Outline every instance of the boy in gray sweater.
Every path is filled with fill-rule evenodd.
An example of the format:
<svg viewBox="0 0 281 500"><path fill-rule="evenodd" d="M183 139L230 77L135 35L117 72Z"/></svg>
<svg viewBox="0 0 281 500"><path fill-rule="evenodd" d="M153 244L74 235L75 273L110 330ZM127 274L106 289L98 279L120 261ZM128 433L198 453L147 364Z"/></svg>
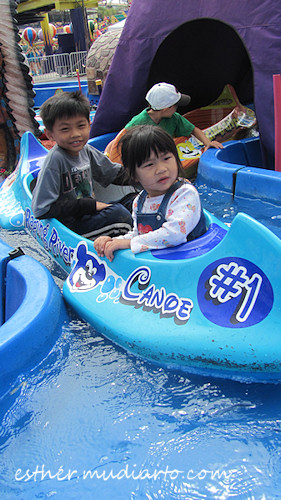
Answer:
<svg viewBox="0 0 281 500"><path fill-rule="evenodd" d="M128 195L116 203L105 203L95 200L93 190L93 180L106 187L112 184L124 184L126 175L122 166L116 163L112 163L107 156L88 144L90 128L90 107L88 99L80 92L62 92L51 97L42 105L40 112L45 128L45 133L49 139L56 142L55 146L49 151L44 161L33 193L32 208L35 218L42 219L54 217L75 232L93 240L98 236L105 235L112 236L125 233L131 229L132 222L130 206L135 194Z"/></svg>

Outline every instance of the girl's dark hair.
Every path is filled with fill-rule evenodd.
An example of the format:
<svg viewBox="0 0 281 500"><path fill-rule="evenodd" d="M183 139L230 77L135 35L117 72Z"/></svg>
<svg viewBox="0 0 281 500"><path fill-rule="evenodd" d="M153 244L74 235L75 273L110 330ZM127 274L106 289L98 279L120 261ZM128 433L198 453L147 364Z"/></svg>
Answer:
<svg viewBox="0 0 281 500"><path fill-rule="evenodd" d="M75 116L80 115L84 117L89 121L90 113L90 105L89 101L86 96L79 91L73 92L63 92L56 94L48 99L44 102L40 109L40 115L42 119L44 125L46 129L52 131L55 122L57 118L71 118Z"/></svg>
<svg viewBox="0 0 281 500"><path fill-rule="evenodd" d="M178 166L178 173L182 175L182 171L181 162L178 156L177 149L174 141L170 134L158 126L148 125L142 125L128 128L125 133L121 138L118 144L118 148L121 148L122 163L129 173L131 183L136 183L136 167L138 167L146 161L150 156L153 151L157 157L161 153L172 153L176 159Z"/></svg>

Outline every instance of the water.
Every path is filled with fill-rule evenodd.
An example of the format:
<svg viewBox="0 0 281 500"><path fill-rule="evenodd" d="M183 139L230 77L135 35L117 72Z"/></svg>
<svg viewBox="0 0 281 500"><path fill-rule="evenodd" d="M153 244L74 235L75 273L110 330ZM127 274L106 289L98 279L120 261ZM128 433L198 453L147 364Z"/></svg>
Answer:
<svg viewBox="0 0 281 500"><path fill-rule="evenodd" d="M238 211L246 213L266 226L280 238L281 238L281 206L277 206L267 202L261 201L259 199L237 198L233 199L230 193L219 192L215 189L211 189L204 184L197 186L201 199L204 208L214 214L225 223L231 223L234 217Z"/></svg>
<svg viewBox="0 0 281 500"><path fill-rule="evenodd" d="M279 385L248 384L220 379L206 378L165 369L139 359L113 344L69 311L69 322L64 326L62 334L45 360L28 373L20 373L7 394L0 399L1 428L0 433L0 498L25 500L38 499L128 500L219 499L280 499L281 465L280 461L281 445L281 391ZM65 275L29 236L22 232L8 232L1 229L0 237L12 246L21 246L24 251L46 265L51 271L58 285L62 286ZM204 193L202 189L203 205L216 212L227 222L231 221L237 208L236 204L215 205L215 194ZM271 207L260 207L260 213L278 234L278 213L271 212Z"/></svg>

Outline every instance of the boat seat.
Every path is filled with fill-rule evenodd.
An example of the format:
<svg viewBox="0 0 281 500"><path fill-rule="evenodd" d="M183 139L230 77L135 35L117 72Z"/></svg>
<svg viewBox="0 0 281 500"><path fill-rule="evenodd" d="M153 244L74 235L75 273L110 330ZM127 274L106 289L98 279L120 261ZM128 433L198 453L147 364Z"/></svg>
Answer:
<svg viewBox="0 0 281 500"><path fill-rule="evenodd" d="M28 177L29 187L29 188L31 192L32 193L36 185L40 168L38 168L34 170L33 169L31 173L30 171L30 176Z"/></svg>
<svg viewBox="0 0 281 500"><path fill-rule="evenodd" d="M216 156L218 160L224 162L241 166L249 166L261 168L265 168L262 162L262 159L260 147L260 141L256 138L245 141L236 141L225 145L223 149L218 149Z"/></svg>
<svg viewBox="0 0 281 500"><path fill-rule="evenodd" d="M162 249L152 250L151 252L153 256L159 259L175 260L186 259L197 257L204 254L208 252L218 244L223 239L227 232L227 230L215 223L211 223L209 226L207 231L201 236L193 240L174 247L170 247Z"/></svg>
<svg viewBox="0 0 281 500"><path fill-rule="evenodd" d="M29 186L31 193L32 193L36 185L37 181L37 177L36 177L32 179Z"/></svg>

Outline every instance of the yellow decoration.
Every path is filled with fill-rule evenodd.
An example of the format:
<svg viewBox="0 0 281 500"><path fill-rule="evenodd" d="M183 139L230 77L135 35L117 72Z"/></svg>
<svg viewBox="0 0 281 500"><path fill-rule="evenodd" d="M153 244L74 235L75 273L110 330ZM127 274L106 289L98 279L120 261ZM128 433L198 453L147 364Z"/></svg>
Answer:
<svg viewBox="0 0 281 500"><path fill-rule="evenodd" d="M49 20L48 14L45 14L44 18L41 22L41 26L43 33L44 41L45 45L51 45L52 43L52 34L50 29Z"/></svg>
<svg viewBox="0 0 281 500"><path fill-rule="evenodd" d="M44 10L44 8L50 5L50 0L28 0L17 5L17 9L18 13L22 13L31 10L40 10L40 9ZM82 5L82 2L78 2L77 0L55 0L55 10L69 10L74 9ZM98 0L84 0L84 7L89 8L98 6Z"/></svg>

